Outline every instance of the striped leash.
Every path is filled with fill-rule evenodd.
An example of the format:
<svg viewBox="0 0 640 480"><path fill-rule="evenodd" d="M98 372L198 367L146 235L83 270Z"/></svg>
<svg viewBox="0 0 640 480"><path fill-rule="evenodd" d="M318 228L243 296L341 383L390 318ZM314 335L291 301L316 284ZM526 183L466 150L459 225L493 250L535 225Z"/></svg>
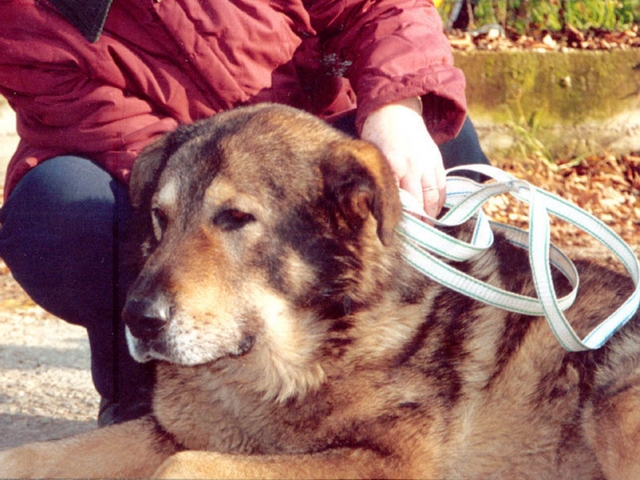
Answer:
<svg viewBox="0 0 640 480"><path fill-rule="evenodd" d="M640 265L634 252L621 238L601 221L578 207L553 194L536 187L497 168L483 165L474 165L449 169L447 174L462 170L474 171L493 179L493 183L481 184L462 177L452 176L447 178L447 212L438 220L428 217L417 200L404 190L399 191L404 209L402 221L398 229L405 242L404 258L415 268L426 276L454 290L484 303L517 313L534 316L545 316L554 334L563 347L571 352L599 348L623 325L634 315L640 304ZM579 275L573 262L550 242L550 230L549 213L589 233L611 251L627 269L635 286L634 293L611 315L605 319L582 339L578 336L563 313L575 302L579 285ZM512 293L483 282L452 267L446 261L467 261L479 255L493 244L493 232L502 232L511 243L528 250L537 298ZM508 193L518 200L529 204L529 227L528 231L488 220L481 206L493 196ZM471 243L463 242L436 228L458 226L472 219L476 221ZM552 264L567 278L573 288L565 297L557 298L551 274ZM429 225L414 215L429 219L434 226Z"/></svg>

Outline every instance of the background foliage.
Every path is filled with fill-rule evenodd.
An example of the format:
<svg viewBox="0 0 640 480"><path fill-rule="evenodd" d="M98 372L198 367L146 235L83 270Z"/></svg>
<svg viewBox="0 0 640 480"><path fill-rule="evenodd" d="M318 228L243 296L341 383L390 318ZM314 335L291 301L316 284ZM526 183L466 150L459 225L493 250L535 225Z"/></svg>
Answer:
<svg viewBox="0 0 640 480"><path fill-rule="evenodd" d="M520 34L529 34L540 30L561 31L572 28L582 31L593 30L618 31L627 29L640 21L640 0L480 0L476 0L473 18L473 26L478 27L489 24L498 24L507 29L513 30ZM443 17L448 18L450 12L456 2L452 0L442 0L440 7Z"/></svg>

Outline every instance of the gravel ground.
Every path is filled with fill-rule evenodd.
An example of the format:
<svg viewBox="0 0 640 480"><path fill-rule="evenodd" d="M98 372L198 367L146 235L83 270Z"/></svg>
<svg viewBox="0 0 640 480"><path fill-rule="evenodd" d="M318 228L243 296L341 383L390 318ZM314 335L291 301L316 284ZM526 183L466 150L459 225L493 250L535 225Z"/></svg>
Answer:
<svg viewBox="0 0 640 480"><path fill-rule="evenodd" d="M0 450L29 442L62 437L95 428L99 399L90 379L89 347L84 328L67 324L34 305L15 282L6 268L0 263Z"/></svg>

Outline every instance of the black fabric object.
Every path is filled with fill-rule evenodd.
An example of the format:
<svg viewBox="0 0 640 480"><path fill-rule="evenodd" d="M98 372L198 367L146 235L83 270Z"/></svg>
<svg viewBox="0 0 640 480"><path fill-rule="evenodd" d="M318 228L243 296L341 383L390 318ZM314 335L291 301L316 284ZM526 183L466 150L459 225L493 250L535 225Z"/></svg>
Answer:
<svg viewBox="0 0 640 480"><path fill-rule="evenodd" d="M98 40L102 32L112 0L49 0L52 5L72 24L77 28L80 32L89 42L94 43Z"/></svg>

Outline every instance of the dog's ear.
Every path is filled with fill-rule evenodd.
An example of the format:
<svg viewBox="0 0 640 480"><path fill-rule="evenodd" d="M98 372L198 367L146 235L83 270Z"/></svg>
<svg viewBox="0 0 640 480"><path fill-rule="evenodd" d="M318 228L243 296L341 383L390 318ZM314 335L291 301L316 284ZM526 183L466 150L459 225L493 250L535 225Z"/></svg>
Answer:
<svg viewBox="0 0 640 480"><path fill-rule="evenodd" d="M401 216L402 209L394 176L388 161L374 145L361 140L348 139L336 142L331 145L329 153L321 165L324 182L324 195L331 203L336 204L340 213L351 229L358 229L371 214L377 222L377 233L383 244L388 245Z"/></svg>
<svg viewBox="0 0 640 480"><path fill-rule="evenodd" d="M165 135L144 149L137 158L132 168L129 185L129 192L130 200L135 209L145 209L147 203L150 202L152 195L156 188L161 174L169 158L177 151L180 146L193 137L197 126L195 125L183 125L174 131Z"/></svg>
<svg viewBox="0 0 640 480"><path fill-rule="evenodd" d="M134 163L131 173L129 185L129 194L131 203L136 210L143 208L145 204L149 202L168 158L167 149L169 143L168 136L164 136L147 147L141 152Z"/></svg>

